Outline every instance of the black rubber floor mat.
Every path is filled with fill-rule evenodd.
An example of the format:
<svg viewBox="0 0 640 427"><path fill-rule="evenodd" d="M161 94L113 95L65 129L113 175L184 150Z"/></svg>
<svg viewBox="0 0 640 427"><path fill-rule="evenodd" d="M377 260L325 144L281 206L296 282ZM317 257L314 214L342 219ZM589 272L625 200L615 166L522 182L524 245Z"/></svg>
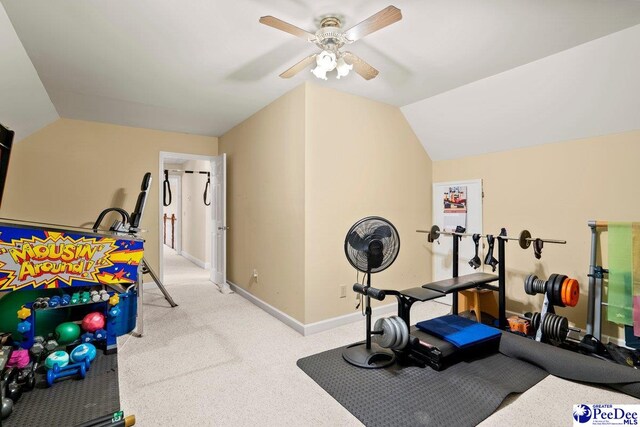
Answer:
<svg viewBox="0 0 640 427"><path fill-rule="evenodd" d="M385 369L362 369L348 364L342 357L342 347L297 360L297 365L352 414L367 426L440 426L444 425L475 426L494 412L508 394L525 392L548 375L545 371L533 365L498 353L479 360L459 363L439 372L426 368L393 366Z"/></svg>
<svg viewBox="0 0 640 427"><path fill-rule="evenodd" d="M64 379L56 383L50 388L45 388L46 376L38 374L36 388L30 392L24 393L14 406L13 413L6 419L1 422L2 426L28 426L32 427L47 426L73 426L116 411L120 410L117 358L116 354L105 356L99 351L84 379Z"/></svg>

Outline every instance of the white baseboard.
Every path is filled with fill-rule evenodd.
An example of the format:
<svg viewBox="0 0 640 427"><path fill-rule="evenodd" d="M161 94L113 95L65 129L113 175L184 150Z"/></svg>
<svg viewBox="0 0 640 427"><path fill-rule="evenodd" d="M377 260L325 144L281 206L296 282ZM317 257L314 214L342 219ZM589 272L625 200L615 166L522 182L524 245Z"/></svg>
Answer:
<svg viewBox="0 0 640 427"><path fill-rule="evenodd" d="M359 311L309 324L304 324L278 309L263 301L249 292L230 281L227 281L232 290L262 309L299 333L305 336L325 331L340 326L356 322L364 318ZM398 308L396 303L385 305L372 308L372 315L377 316L393 312Z"/></svg>
<svg viewBox="0 0 640 427"><path fill-rule="evenodd" d="M210 263L208 262L204 262L188 253L185 251L183 251L179 254L191 262L203 269L208 270L210 269Z"/></svg>

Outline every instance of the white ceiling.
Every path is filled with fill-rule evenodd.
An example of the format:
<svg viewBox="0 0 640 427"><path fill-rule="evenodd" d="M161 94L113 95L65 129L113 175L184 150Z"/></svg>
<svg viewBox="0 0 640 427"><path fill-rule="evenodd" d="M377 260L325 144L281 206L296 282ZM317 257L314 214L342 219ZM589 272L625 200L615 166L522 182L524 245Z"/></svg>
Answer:
<svg viewBox="0 0 640 427"><path fill-rule="evenodd" d="M56 120L58 115L29 58L12 26L3 8L0 5L0 122L16 132L15 140L19 140L40 128Z"/></svg>
<svg viewBox="0 0 640 427"><path fill-rule="evenodd" d="M218 136L306 79L316 81L309 71L288 80L279 79L278 74L315 50L314 46L290 35L258 23L259 16L272 15L308 30L314 31L314 17L335 11L345 16L347 28L389 5L391 0L332 1L310 0L193 0L186 2L150 0L1 0L52 101L61 116L157 129ZM402 9L404 19L354 44L349 49L381 70L380 75L368 83L354 73L344 79L320 83L337 89L395 105L403 106L505 71L640 23L640 2L635 0L395 0L391 3Z"/></svg>
<svg viewBox="0 0 640 427"><path fill-rule="evenodd" d="M449 159L548 143L617 133L640 128L640 24L566 51L403 107L402 111L433 160Z"/></svg>

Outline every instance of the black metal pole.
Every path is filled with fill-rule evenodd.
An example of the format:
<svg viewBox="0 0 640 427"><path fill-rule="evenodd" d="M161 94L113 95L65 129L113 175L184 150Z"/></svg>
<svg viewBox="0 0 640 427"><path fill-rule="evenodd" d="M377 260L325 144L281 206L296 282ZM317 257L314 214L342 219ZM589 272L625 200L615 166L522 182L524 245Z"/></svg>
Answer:
<svg viewBox="0 0 640 427"><path fill-rule="evenodd" d="M587 318L586 329L586 333L594 335L595 323L595 310L600 308L595 305L596 295L595 291L597 282L596 278L597 248L597 231L595 222L592 227L590 223L591 235L591 247L588 286ZM600 338L598 335L596 338Z"/></svg>
<svg viewBox="0 0 640 427"><path fill-rule="evenodd" d="M505 253L505 246L506 240L498 236L498 247L499 255L498 259L499 263L498 265L499 301L499 329L503 330L506 329L506 276Z"/></svg>
<svg viewBox="0 0 640 427"><path fill-rule="evenodd" d="M453 237L453 249L452 272L454 278L458 277L458 269L459 247L459 237L454 234ZM458 314L458 292L454 291L452 294L452 314Z"/></svg>
<svg viewBox="0 0 640 427"><path fill-rule="evenodd" d="M367 294L365 297L365 302L366 308L365 306L366 326L366 348L371 350L371 318L372 312L370 304L370 298ZM369 271L367 274L367 288L371 286L371 274Z"/></svg>

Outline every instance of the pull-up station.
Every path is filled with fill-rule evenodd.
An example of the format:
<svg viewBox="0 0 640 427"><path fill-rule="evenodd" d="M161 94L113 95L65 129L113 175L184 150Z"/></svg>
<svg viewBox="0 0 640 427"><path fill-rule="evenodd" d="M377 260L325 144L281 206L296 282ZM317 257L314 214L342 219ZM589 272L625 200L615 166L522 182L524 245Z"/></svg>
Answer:
<svg viewBox="0 0 640 427"><path fill-rule="evenodd" d="M163 205L166 207L171 205L172 199L171 187L169 179L169 172L191 174L195 174L206 175L207 177L203 194L203 202L205 206L210 206L211 202L210 198L206 197L210 194L210 171L197 171L191 170L169 169L164 169L163 196Z"/></svg>

